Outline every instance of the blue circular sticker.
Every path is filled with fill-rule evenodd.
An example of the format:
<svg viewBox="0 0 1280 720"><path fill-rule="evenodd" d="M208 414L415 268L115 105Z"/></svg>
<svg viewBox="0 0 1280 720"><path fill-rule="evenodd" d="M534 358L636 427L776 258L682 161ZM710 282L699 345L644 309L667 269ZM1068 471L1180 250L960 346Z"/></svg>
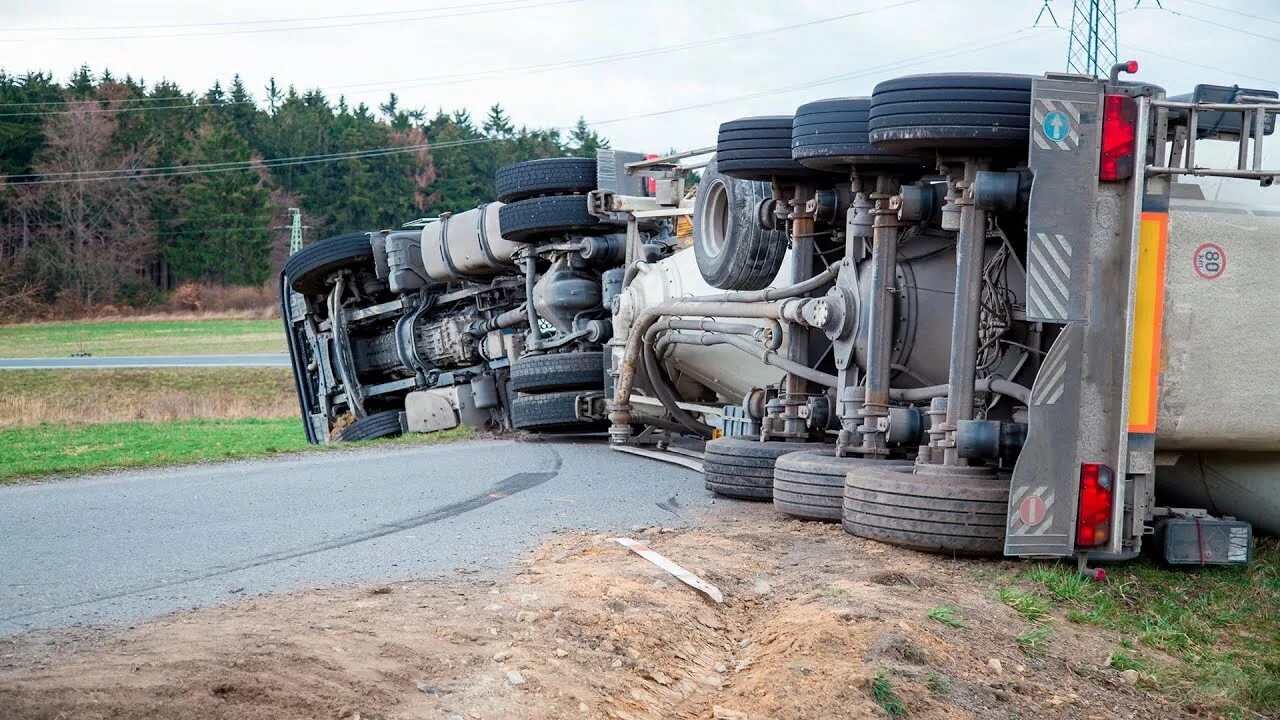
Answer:
<svg viewBox="0 0 1280 720"><path fill-rule="evenodd" d="M1070 121L1068 117L1064 112L1058 111L1054 111L1047 114L1042 122L1042 126L1045 134L1048 139L1054 142L1060 142L1067 138L1070 131Z"/></svg>

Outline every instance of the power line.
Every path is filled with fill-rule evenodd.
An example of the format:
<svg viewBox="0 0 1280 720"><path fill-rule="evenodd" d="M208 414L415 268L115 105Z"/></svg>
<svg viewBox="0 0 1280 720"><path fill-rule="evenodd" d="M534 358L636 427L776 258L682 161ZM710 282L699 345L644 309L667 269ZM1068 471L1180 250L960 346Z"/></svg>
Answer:
<svg viewBox="0 0 1280 720"><path fill-rule="evenodd" d="M1280 19L1266 17L1237 10L1201 0L1181 0L1185 2L1216 10L1264 22L1276 24L1280 24Z"/></svg>
<svg viewBox="0 0 1280 720"><path fill-rule="evenodd" d="M584 2L584 0L503 0L502 6L489 9L471 10L453 13L420 15L412 17L405 17L292 27L261 28L204 32L129 35L109 35L54 37L28 39L20 42L34 42L49 40L86 41L108 40L113 41L135 39L161 39L289 32L376 25L407 22L421 20L436 20L470 16L495 12L532 9ZM0 40L0 42L19 42L18 40Z"/></svg>
<svg viewBox="0 0 1280 720"><path fill-rule="evenodd" d="M414 145L254 161L238 161L193 165L107 170L75 171L59 173L15 175L8 179L26 180L24 184L48 184L152 178L239 171L341 161L481 144L504 140L500 138L483 137L435 144L426 143ZM766 96L788 93L870 75L888 70L956 56L1009 44L1029 36L1031 29L1025 28L988 42L969 47L962 46L950 51L919 56L806 82L699 103L588 123L592 127L676 113Z"/></svg>
<svg viewBox="0 0 1280 720"><path fill-rule="evenodd" d="M1175 16L1184 18L1207 25L1278 43L1280 43L1280 37L1254 32L1250 30L1207 19L1181 11L1165 8L1167 12Z"/></svg>
<svg viewBox="0 0 1280 720"><path fill-rule="evenodd" d="M259 168L274 168L372 158L493 142L501 139L484 137L436 144L423 144L300 157L272 159L257 161L240 161L159 168L129 168L110 170L77 171L62 173L36 174L8 176L9 180L31 178L15 184L29 185L141 179L255 170Z"/></svg>
<svg viewBox="0 0 1280 720"><path fill-rule="evenodd" d="M772 95L783 94L872 75L888 70L915 65L932 60L943 59L1008 44L1029 36L1024 34L1034 29L1025 27L999 39L973 47L963 47L942 53L937 53L905 59L867 68L854 72L830 76L816 80L773 88L709 101L589 123L592 127L639 119L667 115L694 109L700 109L717 105Z"/></svg>
<svg viewBox="0 0 1280 720"><path fill-rule="evenodd" d="M458 75L432 76L395 81L380 81L331 86L320 90L331 92L336 90L362 88L370 90L382 87L393 89L457 84L482 79L522 73L530 74L610 63L693 49L722 43L733 42L830 23L899 8L925 0L900 0L893 3L792 24L671 45L571 60L485 70ZM191 104L116 108L97 108L81 110L34 111L14 113L0 113L0 117L40 116L61 114L109 112L129 112L176 109L213 108L250 103L253 101L201 104L193 98L174 95L174 99L192 100ZM60 103L22 103L0 105L0 108L24 105L51 105ZM65 103L96 102L92 101L61 101Z"/></svg>
<svg viewBox="0 0 1280 720"><path fill-rule="evenodd" d="M1190 66L1222 73L1232 77L1239 77L1254 80L1274 86L1280 84L1280 80L1257 76L1220 67L1191 61L1184 58L1134 46L1128 44L1126 48L1134 54L1148 55Z"/></svg>
<svg viewBox="0 0 1280 720"><path fill-rule="evenodd" d="M497 0L493 2L471 3L433 8L420 8L412 10L388 11L335 15L255 20L219 21L188 23L145 25L88 26L70 27L32 27L0 28L0 33L17 32L46 32L162 29L198 27L251 25L318 21L370 17L397 16L425 12L489 6L510 3L514 0Z"/></svg>

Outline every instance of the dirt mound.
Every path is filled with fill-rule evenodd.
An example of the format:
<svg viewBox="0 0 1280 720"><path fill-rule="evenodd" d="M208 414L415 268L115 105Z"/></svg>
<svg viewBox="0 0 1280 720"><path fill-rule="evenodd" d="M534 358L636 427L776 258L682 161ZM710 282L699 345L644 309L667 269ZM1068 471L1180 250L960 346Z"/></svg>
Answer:
<svg viewBox="0 0 1280 720"><path fill-rule="evenodd" d="M724 518L691 531L647 531L638 537L722 590L727 601L719 606L604 536L571 535L541 548L516 575L495 580L458 579L317 591L269 597L153 621L125 631L27 635L0 644L0 715L19 718L225 718L229 720L292 718L457 718L774 719L891 717L932 718L1050 718L1180 717L1182 713L1104 669L1112 640L1086 628L1062 627L1040 656L1025 655L1015 638L1032 626L993 597L993 587L977 576L1000 572L1004 564L959 562L912 553L849 537L834 526L780 519L768 509L735 505ZM944 605L954 610L957 628L929 618L929 611Z"/></svg>

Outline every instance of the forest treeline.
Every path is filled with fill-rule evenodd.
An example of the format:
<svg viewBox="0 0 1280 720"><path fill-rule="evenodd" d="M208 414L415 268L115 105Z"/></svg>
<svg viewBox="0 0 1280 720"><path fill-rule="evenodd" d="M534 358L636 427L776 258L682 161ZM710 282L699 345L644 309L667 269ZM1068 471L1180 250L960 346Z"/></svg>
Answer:
<svg viewBox="0 0 1280 720"><path fill-rule="evenodd" d="M307 241L344 232L396 227L407 220L470 207L493 198L493 171L507 163L542 157L592 154L607 143L581 119L570 132L517 126L497 104L480 120L463 110L430 112L402 106L394 92L376 108L326 96L322 91L279 87L275 80L255 94L237 77L198 93L167 81L153 83L82 67L63 84L45 72L0 75L0 317L14 317L40 307L65 307L71 312L97 305L153 306L180 283L262 286L284 261L288 244L288 207L301 208Z"/></svg>

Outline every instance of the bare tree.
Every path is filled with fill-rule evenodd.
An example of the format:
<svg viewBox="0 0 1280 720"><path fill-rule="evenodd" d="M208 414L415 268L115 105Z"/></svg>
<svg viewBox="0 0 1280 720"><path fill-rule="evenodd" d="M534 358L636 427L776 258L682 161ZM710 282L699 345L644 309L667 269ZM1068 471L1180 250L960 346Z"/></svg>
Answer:
<svg viewBox="0 0 1280 720"><path fill-rule="evenodd" d="M119 124L113 112L93 112L90 106L74 106L80 109L50 115L44 126L45 144L33 162L33 170L48 181L14 184L13 212L20 218L38 218L38 222L23 225L20 249L36 277L27 280L40 282L86 306L101 302L114 302L122 285L142 280L147 261L155 251L154 228L148 201L159 181L135 177L101 180L95 171L115 171L112 175L130 176L130 171L147 165L153 154L145 147L121 148L111 142ZM99 89L110 94L110 85ZM119 100L107 100L109 107Z"/></svg>

